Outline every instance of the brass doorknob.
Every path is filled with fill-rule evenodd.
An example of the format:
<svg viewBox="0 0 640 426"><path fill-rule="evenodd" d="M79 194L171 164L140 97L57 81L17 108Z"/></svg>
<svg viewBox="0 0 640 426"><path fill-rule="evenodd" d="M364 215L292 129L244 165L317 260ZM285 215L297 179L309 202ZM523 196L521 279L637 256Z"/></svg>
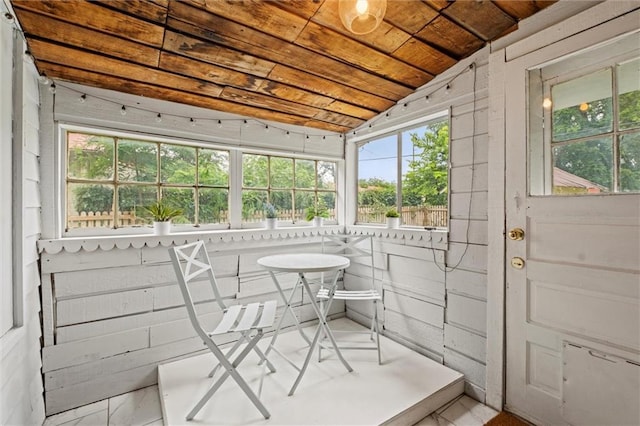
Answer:
<svg viewBox="0 0 640 426"><path fill-rule="evenodd" d="M511 240L514 240L519 241L524 239L525 233L523 229L519 228L514 228L509 231L508 236Z"/></svg>

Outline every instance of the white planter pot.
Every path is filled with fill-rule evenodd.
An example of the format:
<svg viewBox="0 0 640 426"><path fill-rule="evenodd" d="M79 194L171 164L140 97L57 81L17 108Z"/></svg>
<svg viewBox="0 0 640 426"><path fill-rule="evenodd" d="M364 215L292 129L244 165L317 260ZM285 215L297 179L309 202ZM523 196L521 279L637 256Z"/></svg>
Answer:
<svg viewBox="0 0 640 426"><path fill-rule="evenodd" d="M266 218L265 221L265 225L266 229L273 229L277 228L277 223L278 219L276 218Z"/></svg>
<svg viewBox="0 0 640 426"><path fill-rule="evenodd" d="M171 230L171 221L165 221L163 222L153 222L153 227L155 236L156 235L166 235L170 234Z"/></svg>
<svg viewBox="0 0 640 426"><path fill-rule="evenodd" d="M392 229L394 229L399 228L400 224L400 218L398 217L388 217L386 218L387 222L387 228Z"/></svg>
<svg viewBox="0 0 640 426"><path fill-rule="evenodd" d="M312 222L314 227L320 227L323 225L323 221L324 219L325 218L316 216L316 217L313 218L313 222Z"/></svg>

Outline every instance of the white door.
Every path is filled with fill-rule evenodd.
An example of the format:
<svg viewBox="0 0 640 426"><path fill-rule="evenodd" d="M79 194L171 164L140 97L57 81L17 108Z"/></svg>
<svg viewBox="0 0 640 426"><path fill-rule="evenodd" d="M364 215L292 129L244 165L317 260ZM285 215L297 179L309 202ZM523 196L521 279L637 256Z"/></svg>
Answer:
<svg viewBox="0 0 640 426"><path fill-rule="evenodd" d="M506 63L506 170L505 193L507 232L519 228L524 232L521 240L516 230L506 241L506 409L540 425L571 424L640 424L640 193L628 176L640 178L640 58L640 37L637 31L640 18L637 10L624 18L611 21L525 55ZM629 108L617 102L629 96L639 96L634 119L629 120ZM596 165L609 164L609 169L596 171L578 162ZM608 127L599 120L608 116L612 124ZM541 106L547 98L552 102Z"/></svg>

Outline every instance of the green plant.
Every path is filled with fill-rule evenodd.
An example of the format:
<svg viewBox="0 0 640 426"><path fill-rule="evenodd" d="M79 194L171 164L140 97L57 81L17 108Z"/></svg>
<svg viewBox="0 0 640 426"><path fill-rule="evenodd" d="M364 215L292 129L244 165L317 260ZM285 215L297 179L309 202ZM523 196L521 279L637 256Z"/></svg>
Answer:
<svg viewBox="0 0 640 426"><path fill-rule="evenodd" d="M164 200L160 199L160 200L156 202L149 206L144 207L145 211L149 213L152 217L154 221L159 222L165 222L170 220L183 214L183 211L180 209L174 208L166 204Z"/></svg>
<svg viewBox="0 0 640 426"><path fill-rule="evenodd" d="M322 200L321 200L317 202L312 206L308 207L306 211L306 220L309 221L313 220L314 216L315 217L329 218L329 212L326 206Z"/></svg>
<svg viewBox="0 0 640 426"><path fill-rule="evenodd" d="M274 206L270 203L266 203L265 206L265 214L266 218L277 218L277 212L275 206Z"/></svg>
<svg viewBox="0 0 640 426"><path fill-rule="evenodd" d="M386 211L385 216L388 218L395 218L399 217L399 215L398 211L394 208L391 208Z"/></svg>

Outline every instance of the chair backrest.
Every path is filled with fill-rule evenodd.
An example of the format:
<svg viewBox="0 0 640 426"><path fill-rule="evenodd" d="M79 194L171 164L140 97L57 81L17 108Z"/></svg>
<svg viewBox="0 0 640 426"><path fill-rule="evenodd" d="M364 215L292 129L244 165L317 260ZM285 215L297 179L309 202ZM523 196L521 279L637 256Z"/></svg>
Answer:
<svg viewBox="0 0 640 426"><path fill-rule="evenodd" d="M375 286L375 271L373 245L373 239L371 235L339 234L326 234L322 236L322 253L337 254L350 258L362 258L366 260L367 264L370 268L372 290Z"/></svg>
<svg viewBox="0 0 640 426"><path fill-rule="evenodd" d="M205 340L209 337L200 323L189 287L190 283L205 273L213 292L213 296L222 310L227 309L222 299L220 291L203 241L198 241L184 245L169 248L169 253L183 298L189 315L190 320L197 333Z"/></svg>

